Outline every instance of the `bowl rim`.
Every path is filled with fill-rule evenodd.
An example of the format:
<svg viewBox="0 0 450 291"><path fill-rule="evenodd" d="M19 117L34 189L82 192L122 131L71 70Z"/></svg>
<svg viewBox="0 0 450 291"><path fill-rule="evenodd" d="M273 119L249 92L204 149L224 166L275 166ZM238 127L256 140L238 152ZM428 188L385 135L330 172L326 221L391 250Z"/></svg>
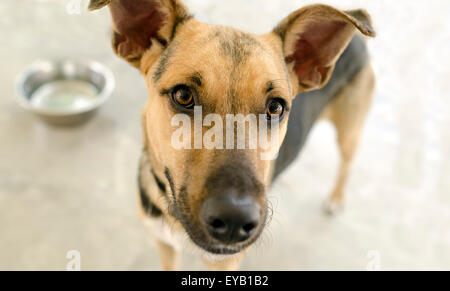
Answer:
<svg viewBox="0 0 450 291"><path fill-rule="evenodd" d="M63 58L64 59L52 60L36 60L28 66L17 76L15 81L16 93L16 100L21 107L28 111L42 115L60 117L76 115L92 111L98 108L106 102L111 96L115 88L115 80L114 75L110 69L98 61L81 59ZM70 64L83 65L103 75L105 79L105 84L100 92L96 96L95 100L90 105L80 109L66 109L38 108L30 105L30 100L24 90L24 84L32 74L42 70L45 66L49 67L62 66L65 64Z"/></svg>

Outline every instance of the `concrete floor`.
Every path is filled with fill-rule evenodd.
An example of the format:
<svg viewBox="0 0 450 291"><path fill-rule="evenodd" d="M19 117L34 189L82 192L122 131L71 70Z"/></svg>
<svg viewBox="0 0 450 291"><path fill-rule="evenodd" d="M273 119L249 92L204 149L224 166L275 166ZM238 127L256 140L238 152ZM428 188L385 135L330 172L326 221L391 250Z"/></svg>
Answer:
<svg viewBox="0 0 450 291"><path fill-rule="evenodd" d="M69 250L80 250L82 270L159 270L158 257L136 215L135 206L136 167L141 143L139 112L146 99L144 83L138 72L114 56L109 46L109 21L106 11L68 15L65 6L70 0L17 0L0 2L1 57L0 78L0 270L64 270L68 261L65 256ZM334 218L325 217L320 210L320 205L332 187L338 162L337 150L334 144L334 131L329 124L322 122L315 127L299 160L275 184L270 194L275 213L271 224L260 242L243 262L243 269L262 270L353 270L380 269L385 270L450 269L450 78L450 1L434 0L424 2L398 1L322 1L342 8L365 7L373 16L379 37L370 41L370 48L378 78L377 92L347 189L348 197L345 212ZM113 97L89 123L79 128L63 129L46 125L18 107L14 100L14 77L35 59L69 57L97 59L112 69L116 75L117 87ZM199 20L231 25L257 33L266 32L288 13L312 1L298 0L227 0L185 0ZM204 269L197 257L185 254L184 269Z"/></svg>

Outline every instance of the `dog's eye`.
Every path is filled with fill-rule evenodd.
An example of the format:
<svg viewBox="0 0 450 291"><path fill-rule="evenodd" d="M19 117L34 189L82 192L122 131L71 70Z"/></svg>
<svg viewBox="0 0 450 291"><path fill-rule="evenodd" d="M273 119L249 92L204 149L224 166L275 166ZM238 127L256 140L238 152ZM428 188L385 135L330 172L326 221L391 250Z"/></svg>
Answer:
<svg viewBox="0 0 450 291"><path fill-rule="evenodd" d="M193 91L188 86L182 85L178 85L180 86L175 87L172 92L172 98L175 103L185 108L193 108L195 104Z"/></svg>
<svg viewBox="0 0 450 291"><path fill-rule="evenodd" d="M276 98L277 99L273 99L268 103L266 111L267 119L271 120L272 119L280 119L282 116L284 112L284 101L280 99Z"/></svg>

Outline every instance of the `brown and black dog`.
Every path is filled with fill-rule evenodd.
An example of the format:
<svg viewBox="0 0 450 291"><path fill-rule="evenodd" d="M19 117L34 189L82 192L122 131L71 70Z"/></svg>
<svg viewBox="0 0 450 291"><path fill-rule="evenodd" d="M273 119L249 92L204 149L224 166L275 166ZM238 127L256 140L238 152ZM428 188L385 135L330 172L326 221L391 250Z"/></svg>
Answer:
<svg viewBox="0 0 450 291"><path fill-rule="evenodd" d="M142 113L142 124L144 131L144 148L139 170L139 216L149 225L159 250L163 269L172 270L177 268L180 250L188 245L199 251L210 269L227 270L237 269L244 253L259 237L265 226L268 217L267 192L272 182L297 156L313 123L321 116L332 121L336 128L342 160L336 186L326 203L329 213L342 206L344 186L370 104L374 87L374 75L370 64L364 39L356 31L368 36L375 36L369 15L363 10L341 11L326 5L312 5L293 12L272 31L263 35L255 35L232 28L202 23L194 19L180 0L91 0L90 9L98 9L108 5L112 16L113 25L112 42L115 53L140 70L146 82L149 95L148 101ZM175 129L171 121L175 115L182 113L192 116L197 106L202 106L202 116L213 113L223 117L232 114L264 114L271 123L275 121L279 129L275 147L280 151L276 160L260 159L260 149L186 148L182 150L171 145Z"/></svg>

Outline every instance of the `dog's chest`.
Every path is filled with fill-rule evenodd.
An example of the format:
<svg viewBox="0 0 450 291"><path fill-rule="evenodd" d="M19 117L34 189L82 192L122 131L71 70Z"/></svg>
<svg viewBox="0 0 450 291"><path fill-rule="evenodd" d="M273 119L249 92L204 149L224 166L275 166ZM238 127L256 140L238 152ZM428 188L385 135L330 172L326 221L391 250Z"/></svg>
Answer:
<svg viewBox="0 0 450 291"><path fill-rule="evenodd" d="M168 221L162 216L154 218L156 217L145 216L142 220L144 224L148 229L152 237L157 240L171 246L178 252L182 252L186 251L189 253L202 256L210 261L219 261L228 258L233 255L224 255L212 254L205 251L193 243L189 238L187 234L183 231L178 231L168 223Z"/></svg>
<svg viewBox="0 0 450 291"><path fill-rule="evenodd" d="M151 235L156 239L169 245L173 247L178 251L181 251L184 244L185 239L183 233L179 231L177 231L170 227L169 223L162 217L145 217L143 220L144 224L148 229Z"/></svg>

